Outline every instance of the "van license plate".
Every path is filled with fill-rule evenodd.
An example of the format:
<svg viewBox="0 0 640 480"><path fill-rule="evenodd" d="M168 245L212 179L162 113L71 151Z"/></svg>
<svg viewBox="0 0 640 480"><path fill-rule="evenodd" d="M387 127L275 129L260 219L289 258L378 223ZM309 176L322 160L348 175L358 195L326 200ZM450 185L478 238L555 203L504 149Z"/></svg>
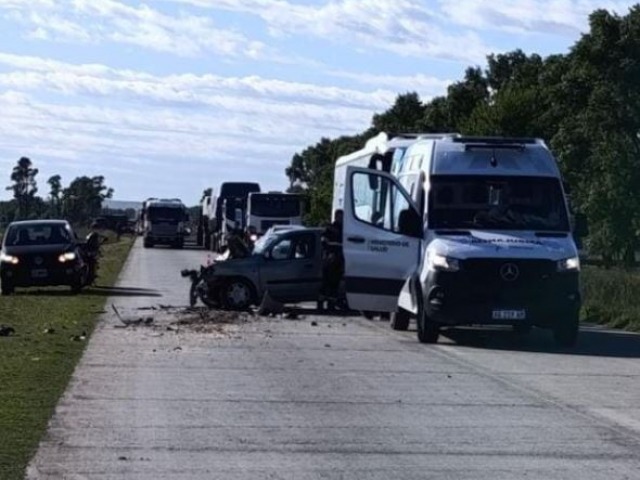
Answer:
<svg viewBox="0 0 640 480"><path fill-rule="evenodd" d="M526 317L526 310L493 310L492 315L493 320L524 320Z"/></svg>

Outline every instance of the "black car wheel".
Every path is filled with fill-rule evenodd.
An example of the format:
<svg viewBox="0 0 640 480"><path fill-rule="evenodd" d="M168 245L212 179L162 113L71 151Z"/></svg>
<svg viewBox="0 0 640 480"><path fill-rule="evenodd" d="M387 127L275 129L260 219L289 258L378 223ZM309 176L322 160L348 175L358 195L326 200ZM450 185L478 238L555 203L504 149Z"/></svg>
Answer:
<svg viewBox="0 0 640 480"><path fill-rule="evenodd" d="M400 331L404 331L408 330L410 322L410 313L405 310L401 308L396 312L391 313L390 321L390 325L393 330Z"/></svg>
<svg viewBox="0 0 640 480"><path fill-rule="evenodd" d="M553 333L555 341L558 346L567 348L575 346L577 342L579 333L579 313L575 312L563 318L553 326Z"/></svg>
<svg viewBox="0 0 640 480"><path fill-rule="evenodd" d="M1 285L1 294L4 296L8 296L13 294L15 290L15 287L11 284L9 282L3 281Z"/></svg>
<svg viewBox="0 0 640 480"><path fill-rule="evenodd" d="M254 296L252 287L248 282L242 279L232 279L223 287L223 298L224 304L228 309L240 311L248 309L254 302Z"/></svg>

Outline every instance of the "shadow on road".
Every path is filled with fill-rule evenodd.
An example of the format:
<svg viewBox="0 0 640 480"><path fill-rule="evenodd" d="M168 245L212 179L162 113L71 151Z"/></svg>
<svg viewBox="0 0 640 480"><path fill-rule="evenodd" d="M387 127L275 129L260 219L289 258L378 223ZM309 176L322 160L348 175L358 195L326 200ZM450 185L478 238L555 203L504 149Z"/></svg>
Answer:
<svg viewBox="0 0 640 480"><path fill-rule="evenodd" d="M162 297L162 294L156 290L143 288L131 287L104 287L96 286L85 289L84 292L91 295L94 295L110 297Z"/></svg>
<svg viewBox="0 0 640 480"><path fill-rule="evenodd" d="M555 344L551 331L547 330L535 329L527 336L519 336L508 330L464 328L447 330L443 331L443 335L452 340L462 347L473 347L491 350L519 351L526 352L585 356L615 357L622 358L640 358L640 335L627 332L610 330L596 326L582 326L578 342L574 348L560 348Z"/></svg>

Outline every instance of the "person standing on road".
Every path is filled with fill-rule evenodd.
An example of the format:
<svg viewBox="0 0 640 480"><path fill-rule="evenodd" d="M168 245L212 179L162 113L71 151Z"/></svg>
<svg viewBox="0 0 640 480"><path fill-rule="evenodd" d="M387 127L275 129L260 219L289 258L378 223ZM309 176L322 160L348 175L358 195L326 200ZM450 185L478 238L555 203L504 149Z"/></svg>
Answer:
<svg viewBox="0 0 640 480"><path fill-rule="evenodd" d="M318 303L319 309L323 310L325 301L328 303L328 308L333 309L338 305L339 297L340 283L344 274L344 259L342 239L343 235L343 210L336 210L334 220L324 231L322 237L323 254L322 283L321 293Z"/></svg>

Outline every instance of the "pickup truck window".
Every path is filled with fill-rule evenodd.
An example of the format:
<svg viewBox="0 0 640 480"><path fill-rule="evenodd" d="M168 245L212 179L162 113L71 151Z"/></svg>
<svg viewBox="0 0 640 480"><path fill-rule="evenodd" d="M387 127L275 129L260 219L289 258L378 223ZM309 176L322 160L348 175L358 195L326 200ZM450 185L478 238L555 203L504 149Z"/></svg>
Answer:
<svg viewBox="0 0 640 480"><path fill-rule="evenodd" d="M283 260L306 259L314 258L315 252L315 246L316 240L314 235L298 235L297 236L285 238L275 244L271 251L271 256L273 260Z"/></svg>

